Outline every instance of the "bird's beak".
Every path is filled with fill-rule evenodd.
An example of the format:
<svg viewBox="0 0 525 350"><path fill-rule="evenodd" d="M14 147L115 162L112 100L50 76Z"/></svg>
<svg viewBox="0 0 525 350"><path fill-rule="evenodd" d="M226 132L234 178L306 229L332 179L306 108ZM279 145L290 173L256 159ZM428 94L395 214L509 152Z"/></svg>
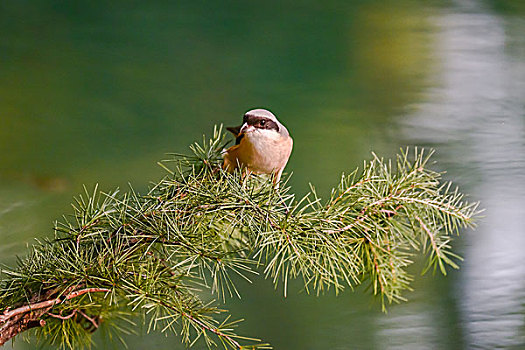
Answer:
<svg viewBox="0 0 525 350"><path fill-rule="evenodd" d="M255 127L251 126L246 123L244 123L241 128L240 130L240 134L243 134L251 132L255 130Z"/></svg>

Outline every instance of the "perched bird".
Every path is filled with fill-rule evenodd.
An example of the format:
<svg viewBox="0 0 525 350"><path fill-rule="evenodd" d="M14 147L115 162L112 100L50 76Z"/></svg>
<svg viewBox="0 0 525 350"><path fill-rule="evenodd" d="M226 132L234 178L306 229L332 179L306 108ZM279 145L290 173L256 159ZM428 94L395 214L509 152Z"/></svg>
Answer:
<svg viewBox="0 0 525 350"><path fill-rule="evenodd" d="M274 181L277 185L290 156L293 145L293 141L287 130L270 111L263 109L254 109L245 113L242 126L226 128L236 136L236 144L225 151L223 167L227 171L232 172L239 167L246 170L248 173L263 174L274 174Z"/></svg>

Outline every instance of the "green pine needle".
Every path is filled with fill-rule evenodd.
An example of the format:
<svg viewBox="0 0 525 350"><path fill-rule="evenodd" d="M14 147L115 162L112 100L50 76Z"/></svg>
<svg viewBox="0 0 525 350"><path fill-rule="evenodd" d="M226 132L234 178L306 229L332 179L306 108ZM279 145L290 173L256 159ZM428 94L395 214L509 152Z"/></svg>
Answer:
<svg viewBox="0 0 525 350"><path fill-rule="evenodd" d="M0 294L0 311L56 298L57 302L41 312L38 339L61 348L77 349L91 346L91 333L100 327L111 337L119 339L134 328L134 319L146 322L148 331L173 332L189 347L199 341L211 348L222 346L227 349L270 349L269 344L236 335L237 321L231 321L228 313L205 299L204 289L222 301L240 294L236 286L239 277L248 281L260 272L286 293L289 279L301 278L306 289L321 293L332 289L337 292L365 283L373 294L380 297L384 309L388 303L406 300L401 293L410 288L412 277L406 271L417 253L426 256L426 270L439 270L446 275L447 267L458 268L459 257L451 249L451 239L463 227L473 226L473 219L477 212L477 203L466 203L463 195L449 183L442 183L441 174L427 169L432 152L403 150L393 162L375 156L360 170L343 177L326 202L318 197L313 186L306 197L297 200L286 184L287 180L276 190L270 177L226 173L221 168L225 136L221 127L215 128L212 137L190 147L191 155L172 154L170 159L160 162L167 174L143 196L134 191L103 193L96 186L75 199L72 213L56 224L54 239L35 243L26 258L19 259L17 267L1 269ZM91 289L80 297L73 294Z"/></svg>

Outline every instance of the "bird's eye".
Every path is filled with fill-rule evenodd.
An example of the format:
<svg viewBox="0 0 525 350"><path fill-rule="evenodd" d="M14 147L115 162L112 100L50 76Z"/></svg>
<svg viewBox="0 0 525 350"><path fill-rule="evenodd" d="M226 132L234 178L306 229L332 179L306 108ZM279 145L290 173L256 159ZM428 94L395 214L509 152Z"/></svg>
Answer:
<svg viewBox="0 0 525 350"><path fill-rule="evenodd" d="M261 126L264 126L266 122L265 120L261 120L260 123Z"/></svg>

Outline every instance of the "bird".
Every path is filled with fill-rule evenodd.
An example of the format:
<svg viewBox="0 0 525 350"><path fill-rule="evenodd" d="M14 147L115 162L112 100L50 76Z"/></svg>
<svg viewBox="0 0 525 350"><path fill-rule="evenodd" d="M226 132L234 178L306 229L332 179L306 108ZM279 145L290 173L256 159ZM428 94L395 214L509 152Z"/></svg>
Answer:
<svg viewBox="0 0 525 350"><path fill-rule="evenodd" d="M292 152L293 144L293 140L285 126L281 124L273 113L265 109L252 109L245 113L243 117L243 125L236 127L227 127L227 130L234 134L236 140L236 144L228 148L223 155L224 160L223 165L223 169L232 173L235 169L240 168L246 173L263 174L272 174L274 183L278 186L280 178Z"/></svg>

